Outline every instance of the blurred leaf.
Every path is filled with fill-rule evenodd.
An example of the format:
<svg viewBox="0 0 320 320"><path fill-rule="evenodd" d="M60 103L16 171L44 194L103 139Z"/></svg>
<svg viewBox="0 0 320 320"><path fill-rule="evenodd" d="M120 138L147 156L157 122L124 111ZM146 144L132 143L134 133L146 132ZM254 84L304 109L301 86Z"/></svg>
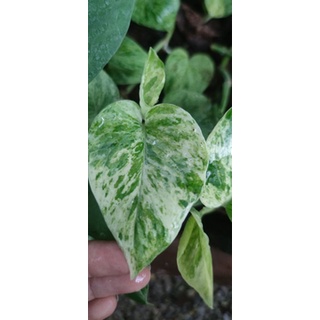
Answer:
<svg viewBox="0 0 320 320"><path fill-rule="evenodd" d="M165 62L165 68L166 80L164 88L164 92L165 94L179 90L184 89L185 85L184 83L184 79L188 69L189 61L188 54L186 50L178 48L172 51L168 56Z"/></svg>
<svg viewBox="0 0 320 320"><path fill-rule="evenodd" d="M107 69L108 73L113 79L117 84L123 85L136 84L140 83L145 63L148 55L141 46L133 40L126 36L119 49L111 59L108 64Z"/></svg>
<svg viewBox="0 0 320 320"><path fill-rule="evenodd" d="M225 204L225 207L227 214L231 221L232 221L232 200L231 200Z"/></svg>
<svg viewBox="0 0 320 320"><path fill-rule="evenodd" d="M142 111L143 115L154 106L157 102L164 85L165 79L165 74L163 62L159 58L154 50L150 48L143 72L140 88L139 94L140 100L140 104Z"/></svg>
<svg viewBox="0 0 320 320"><path fill-rule="evenodd" d="M119 91L116 85L113 81L103 69L90 83L88 87L88 126L89 128L95 116L105 107L109 104L115 101L120 99Z"/></svg>
<svg viewBox="0 0 320 320"><path fill-rule="evenodd" d="M124 253L130 269L132 279L157 256L169 246L176 237L184 220L193 204L198 200L203 186L205 182L208 163L208 156L206 144L199 127L193 118L183 109L171 104L160 104L154 107L147 112L143 121L140 107L133 101L124 100L115 102L102 110L94 120L89 131L89 179L91 187L106 222Z"/></svg>
<svg viewBox="0 0 320 320"><path fill-rule="evenodd" d="M205 54L198 53L193 55L189 61L188 79L189 83L189 88L194 91L202 93L206 89L210 83L213 77L214 73L214 65L213 61L209 56Z"/></svg>
<svg viewBox="0 0 320 320"><path fill-rule="evenodd" d="M138 24L153 29L161 31L165 31L169 32L173 30L175 25L176 17L178 11L180 6L180 0L136 0L136 2L133 13L132 18L133 21Z"/></svg>
<svg viewBox="0 0 320 320"><path fill-rule="evenodd" d="M179 48L172 51L167 58L165 63L166 81L164 91L167 94L171 92L183 89L194 92L203 93L210 83L214 73L214 64L211 58L205 54L196 54L189 59L188 54L184 49Z"/></svg>
<svg viewBox="0 0 320 320"><path fill-rule="evenodd" d="M197 122L200 127L205 138L207 138L210 133L215 125L212 107L210 100L205 96L203 94L182 89L177 91L170 91L164 98L163 103L171 103L179 106L190 113Z"/></svg>
<svg viewBox="0 0 320 320"><path fill-rule="evenodd" d="M134 5L134 0L89 0L88 5L88 81L90 82L104 67L118 49L129 27L131 17Z"/></svg>
<svg viewBox="0 0 320 320"><path fill-rule="evenodd" d="M205 6L207 10L210 17L213 18L223 18L228 16L232 14L232 0L205 0Z"/></svg>
<svg viewBox="0 0 320 320"><path fill-rule="evenodd" d="M208 237L203 230L203 226L200 217L193 213L189 218L186 224L179 242L177 257L178 268L184 280L199 293L207 305L211 308L213 308L213 271L211 250Z"/></svg>
<svg viewBox="0 0 320 320"><path fill-rule="evenodd" d="M202 190L200 198L201 202L207 207L214 208L221 206L226 202L230 200L232 195L232 109L229 109L215 127L207 139L207 146L210 157L206 184Z"/></svg>

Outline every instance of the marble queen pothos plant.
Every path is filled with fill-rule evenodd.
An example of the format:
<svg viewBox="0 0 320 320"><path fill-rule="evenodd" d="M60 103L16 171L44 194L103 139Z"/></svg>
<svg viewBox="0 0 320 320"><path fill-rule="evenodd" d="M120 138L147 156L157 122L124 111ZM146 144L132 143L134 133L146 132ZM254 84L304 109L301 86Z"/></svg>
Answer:
<svg viewBox="0 0 320 320"><path fill-rule="evenodd" d="M140 103L128 100L119 100L108 105L92 120L89 131L89 182L94 198L89 197L89 201L96 201L101 212L96 216L109 230L123 251L130 268L130 273L133 278L171 244L178 234L185 220L188 219L183 230L178 249L177 260L179 271L188 284L197 291L209 307L213 308L213 273L211 252L207 235L204 233L201 219L203 215L222 205L226 207L231 220L231 169L232 108L225 113L206 140L199 126L189 113L179 106L167 103L156 104L165 83L165 75L164 66L154 50L150 48L143 72L139 93ZM195 204L200 202L205 206L199 211L195 209Z"/></svg>

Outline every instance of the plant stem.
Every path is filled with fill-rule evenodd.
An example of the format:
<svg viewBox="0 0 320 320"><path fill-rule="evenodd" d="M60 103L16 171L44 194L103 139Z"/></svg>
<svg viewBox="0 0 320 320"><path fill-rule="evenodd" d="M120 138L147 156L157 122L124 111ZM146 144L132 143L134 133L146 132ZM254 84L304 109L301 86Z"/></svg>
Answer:
<svg viewBox="0 0 320 320"><path fill-rule="evenodd" d="M202 217L207 214L211 213L216 210L216 208L212 208L204 207L200 210L201 217Z"/></svg>
<svg viewBox="0 0 320 320"><path fill-rule="evenodd" d="M169 43L173 34L174 30L173 28L173 30L168 32L165 37L158 42L154 47L155 52L157 53L162 49L163 49L168 53L170 53L171 49L168 46Z"/></svg>
<svg viewBox="0 0 320 320"><path fill-rule="evenodd" d="M125 90L126 95L129 95L135 87L137 85L133 84L132 85L128 85Z"/></svg>
<svg viewBox="0 0 320 320"><path fill-rule="evenodd" d="M230 73L227 71L225 67L220 66L219 69L224 79L222 91L222 97L220 107L219 107L221 115L223 115L225 112L227 108L230 95L231 87L232 85Z"/></svg>
<svg viewBox="0 0 320 320"><path fill-rule="evenodd" d="M210 49L224 56L226 56L231 57L232 55L232 51L231 47L230 49L224 46L223 46L215 43L210 46Z"/></svg>
<svg viewBox="0 0 320 320"><path fill-rule="evenodd" d="M201 218L205 215L213 212L218 208L212 208L204 207L199 211L193 207L190 211L191 211L191 213L196 215L200 217Z"/></svg>

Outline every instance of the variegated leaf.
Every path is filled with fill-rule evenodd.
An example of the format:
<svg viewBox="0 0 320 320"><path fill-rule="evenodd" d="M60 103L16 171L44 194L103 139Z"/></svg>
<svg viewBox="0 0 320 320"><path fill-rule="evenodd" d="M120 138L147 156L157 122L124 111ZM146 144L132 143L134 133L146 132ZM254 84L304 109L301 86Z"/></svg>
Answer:
<svg viewBox="0 0 320 320"><path fill-rule="evenodd" d="M176 18L180 5L180 0L136 0L134 9L132 19L137 24L145 26L152 29L169 32L173 30L175 25Z"/></svg>
<svg viewBox="0 0 320 320"><path fill-rule="evenodd" d="M177 257L177 263L179 271L186 282L198 292L205 302L210 308L213 308L213 271L211 250L208 237L203 230L203 226L200 217L194 213L188 220L186 224L179 242Z"/></svg>
<svg viewBox="0 0 320 320"><path fill-rule="evenodd" d="M200 193L205 181L208 162L208 155L204 139L199 127L193 118L181 108L168 104L157 105L148 111L143 120L140 107L134 101L117 101L106 108L94 119L89 132L89 179L91 187L106 222L118 243L123 250L129 265L132 277L136 276L143 268L151 263L155 257L170 245L177 235L183 222L191 207L199 198Z"/></svg>
<svg viewBox="0 0 320 320"><path fill-rule="evenodd" d="M159 98L161 92L164 86L165 78L165 74L163 62L159 58L154 50L150 47L147 60L144 69L141 82L139 94L140 100L140 107L141 105L143 115L156 104Z"/></svg>
<svg viewBox="0 0 320 320"><path fill-rule="evenodd" d="M201 195L200 200L206 207L213 208L219 207L229 200L231 199L232 193L232 109L229 109L217 124L207 139L207 145L210 157L206 184L203 189Z"/></svg>

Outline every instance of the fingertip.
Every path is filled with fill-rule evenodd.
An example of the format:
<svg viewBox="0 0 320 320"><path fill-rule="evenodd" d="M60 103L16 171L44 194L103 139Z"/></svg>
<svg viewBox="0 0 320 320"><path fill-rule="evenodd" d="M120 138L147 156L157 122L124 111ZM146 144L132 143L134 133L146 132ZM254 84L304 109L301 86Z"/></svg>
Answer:
<svg viewBox="0 0 320 320"><path fill-rule="evenodd" d="M147 267L141 271L134 279L134 281L137 285L141 285L143 287L149 283L151 276L151 271L150 267Z"/></svg>
<svg viewBox="0 0 320 320"><path fill-rule="evenodd" d="M88 305L88 319L91 320L102 320L108 317L113 314L116 309L118 300L116 296L109 296L109 297L97 299L90 301Z"/></svg>

